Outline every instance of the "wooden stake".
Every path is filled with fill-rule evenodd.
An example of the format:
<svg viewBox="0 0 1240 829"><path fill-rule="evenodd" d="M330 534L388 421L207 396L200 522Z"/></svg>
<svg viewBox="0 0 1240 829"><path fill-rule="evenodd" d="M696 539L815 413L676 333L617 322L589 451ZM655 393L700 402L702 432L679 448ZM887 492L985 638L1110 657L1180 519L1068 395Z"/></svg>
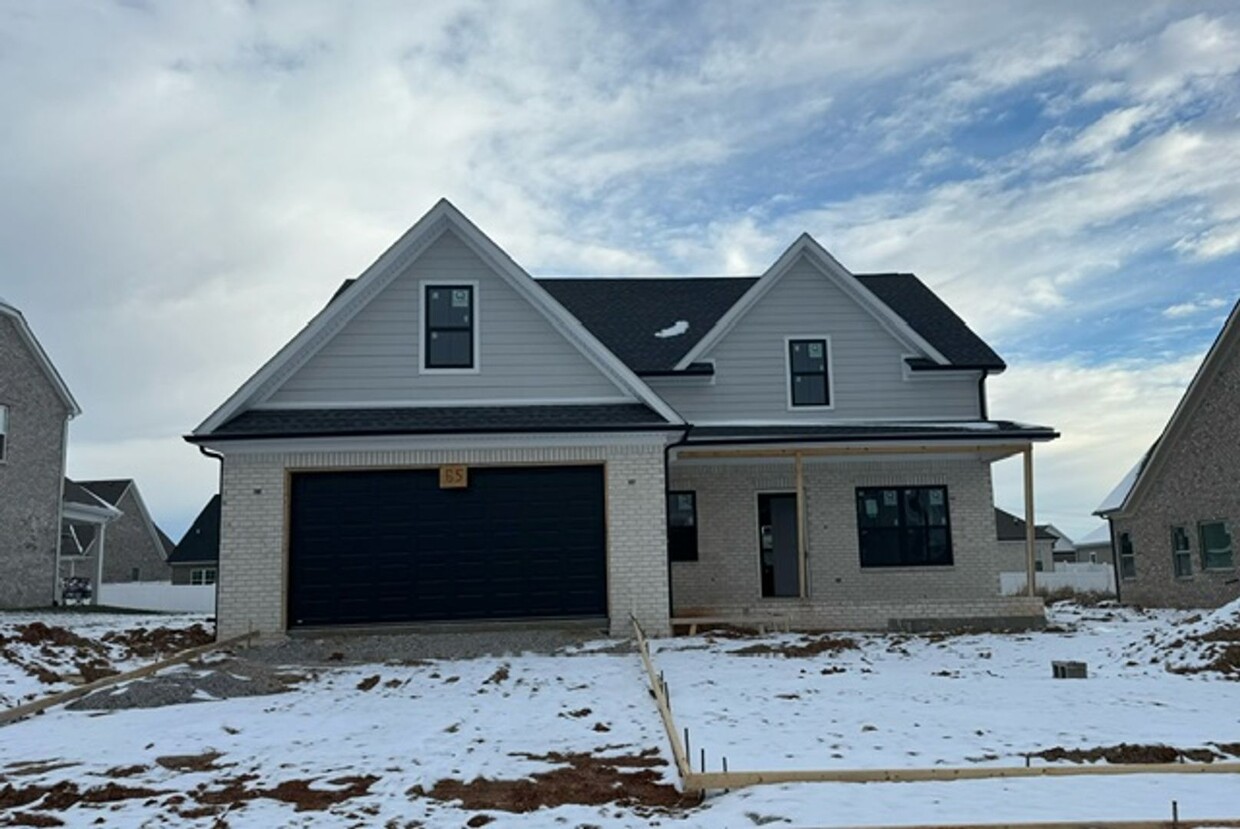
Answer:
<svg viewBox="0 0 1240 829"><path fill-rule="evenodd" d="M93 682L0 712L0 725L6 724L55 706L92 693L96 690L154 674L168 667L187 662L200 655L249 640L256 634L252 631L225 640L191 648L163 660L131 671L102 678Z"/></svg>
<svg viewBox="0 0 1240 829"><path fill-rule="evenodd" d="M692 772L687 753L688 729L685 730L685 746L682 745L673 720L664 683L660 682L659 676L654 668L645 634L635 616L630 616L639 650L648 678L672 751L674 760L683 782Z"/></svg>

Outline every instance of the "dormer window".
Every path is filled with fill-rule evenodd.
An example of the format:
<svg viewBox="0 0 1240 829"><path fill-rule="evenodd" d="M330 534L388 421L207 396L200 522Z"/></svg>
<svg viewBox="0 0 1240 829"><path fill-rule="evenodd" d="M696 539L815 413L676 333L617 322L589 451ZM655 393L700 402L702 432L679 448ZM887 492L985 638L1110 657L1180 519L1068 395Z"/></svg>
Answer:
<svg viewBox="0 0 1240 829"><path fill-rule="evenodd" d="M449 369L470 371L476 369L476 340L475 286L471 284L433 284L424 286L424 305L423 324L424 328L422 365L424 369Z"/></svg>
<svg viewBox="0 0 1240 829"><path fill-rule="evenodd" d="M789 407L813 407L826 408L831 406L830 362L829 339L825 337L788 339L787 344L789 383Z"/></svg>

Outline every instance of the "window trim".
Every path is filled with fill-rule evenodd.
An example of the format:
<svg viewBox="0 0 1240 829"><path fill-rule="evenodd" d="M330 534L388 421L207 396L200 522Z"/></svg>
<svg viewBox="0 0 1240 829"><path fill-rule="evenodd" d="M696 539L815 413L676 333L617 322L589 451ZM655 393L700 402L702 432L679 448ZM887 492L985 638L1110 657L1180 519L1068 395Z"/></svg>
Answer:
<svg viewBox="0 0 1240 829"><path fill-rule="evenodd" d="M786 409L790 412L799 412L830 411L835 409L833 351L830 334L799 334L784 336L783 349L785 367L784 378L786 401ZM826 350L824 365L826 374L825 383L828 403L824 405L795 405L793 401L793 379L791 349L792 342L822 341Z"/></svg>
<svg viewBox="0 0 1240 829"><path fill-rule="evenodd" d="M700 558L699 536L698 532L699 524L699 511L697 497L697 491L692 489L667 490L667 521L668 553L669 561L676 562L697 562ZM679 554L672 547L671 498L680 495L689 495L692 499L692 512L693 516L692 535L692 551Z"/></svg>
<svg viewBox="0 0 1240 829"><path fill-rule="evenodd" d="M1121 532L1116 539L1116 560L1121 581L1135 581L1138 577L1135 548L1132 542L1131 534L1127 532ZM1130 562L1132 571L1131 576L1125 573L1125 558ZM1128 552L1123 551L1127 543Z"/></svg>
<svg viewBox="0 0 1240 829"><path fill-rule="evenodd" d="M857 540L858 566L861 571L877 572L903 570L949 569L955 566L954 536L950 503L950 486L943 484L875 484L859 485L854 488L853 511ZM947 546L947 561L943 563L913 563L903 562L896 564L865 564L862 542L862 533L865 528L861 525L858 507L862 492L869 490L890 490L902 491L910 489L919 490L930 490L937 489L943 492L944 523L941 527L946 530ZM897 529L902 531L906 528L903 522L903 506L900 510L900 524ZM903 554L903 541L900 549Z"/></svg>
<svg viewBox="0 0 1240 829"><path fill-rule="evenodd" d="M1230 522L1225 518L1199 521L1197 527L1198 540L1200 545L1200 560L1202 572L1232 572L1236 569L1235 562L1235 540ZM1208 553L1204 536L1204 526L1212 524L1222 524L1230 542L1227 550L1229 557L1229 563L1225 566L1218 566L1212 567L1207 565L1207 557Z"/></svg>
<svg viewBox="0 0 1240 829"><path fill-rule="evenodd" d="M419 355L418 364L419 374L449 375L467 375L480 373L481 367L480 332L481 325L479 280L466 279L456 280L434 279L418 280L418 351ZM428 366L429 349L427 347L428 327L428 308L427 295L429 288L443 288L466 287L471 289L472 305L472 367L450 367L440 368Z"/></svg>
<svg viewBox="0 0 1240 829"><path fill-rule="evenodd" d="M10 407L6 404L0 402L0 464L7 464L8 456L9 442Z"/></svg>
<svg viewBox="0 0 1240 829"><path fill-rule="evenodd" d="M190 573L190 586L209 586L217 584L218 580L218 568L214 567L204 567L200 568L191 568ZM206 581L206 575L209 571L212 575L211 581ZM202 574L199 581L195 581L195 574Z"/></svg>
<svg viewBox="0 0 1240 829"><path fill-rule="evenodd" d="M1180 580L1191 579L1193 574L1191 537L1185 525L1171 525L1171 532L1172 572L1175 579ZM1182 549L1177 546L1177 529L1182 533L1186 546ZM1184 573L1179 572L1179 566L1182 558L1187 561L1188 565Z"/></svg>

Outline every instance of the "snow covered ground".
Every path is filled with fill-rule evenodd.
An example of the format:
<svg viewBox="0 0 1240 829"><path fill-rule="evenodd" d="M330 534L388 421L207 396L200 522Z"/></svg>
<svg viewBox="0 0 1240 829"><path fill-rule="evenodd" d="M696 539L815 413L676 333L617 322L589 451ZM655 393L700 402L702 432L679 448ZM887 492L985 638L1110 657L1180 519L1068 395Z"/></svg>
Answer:
<svg viewBox="0 0 1240 829"><path fill-rule="evenodd" d="M586 648L569 653L391 664L287 666L297 678L286 693L144 709L72 711L61 709L0 729L0 820L34 814L73 826L303 826L730 827L1169 818L1172 799L1185 819L1240 817L1240 775L1153 775L900 784L806 784L756 787L712 796L702 806L676 807L669 753L638 656ZM1169 674L1162 663L1209 665L1218 655L1198 654L1186 631L1209 635L1233 617L1186 621L1185 613L1059 607L1051 619L1063 632L941 637L849 635L858 647L835 650L798 635L733 638L704 636L657 641L655 659L668 678L678 725L690 727L695 765L701 745L713 770L725 754L732 769L910 767L1024 763L1024 753L1140 742L1209 750L1221 759L1240 742L1240 684L1214 672ZM1089 680L1052 680L1051 659L1086 661ZM822 652L784 657L788 647ZM103 624L99 617L83 617L82 625Z"/></svg>

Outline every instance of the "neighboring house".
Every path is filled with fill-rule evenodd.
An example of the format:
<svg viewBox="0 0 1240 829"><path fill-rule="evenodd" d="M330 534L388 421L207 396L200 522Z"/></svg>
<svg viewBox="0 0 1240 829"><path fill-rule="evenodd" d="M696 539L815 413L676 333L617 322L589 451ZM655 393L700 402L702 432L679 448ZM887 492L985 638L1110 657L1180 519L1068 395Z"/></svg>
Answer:
<svg viewBox="0 0 1240 829"><path fill-rule="evenodd" d="M1240 596L1240 573L1237 569L1237 535L1240 531L1240 373L1240 306L1237 302L1157 442L1094 513L1108 519L1115 544L1121 601L1150 606L1193 607L1219 606Z"/></svg>
<svg viewBox="0 0 1240 829"><path fill-rule="evenodd" d="M908 274L853 275L804 234L759 278L596 279L534 280L451 204L440 201L186 439L222 456L218 602L219 635L390 623L572 619L607 623L613 634L628 635L632 614L653 634L668 633L673 616L760 617L775 613L804 629L1043 624L1040 598L998 596L991 463L1018 454L1058 435L1048 428L987 419L984 379L1005 363L920 281Z"/></svg>
<svg viewBox="0 0 1240 829"><path fill-rule="evenodd" d="M1052 550L1054 563L1074 563L1078 562L1077 553L1077 547L1070 537L1052 524L1038 525L1037 529L1043 529L1055 538Z"/></svg>
<svg viewBox="0 0 1240 829"><path fill-rule="evenodd" d="M219 554L220 526L220 497L217 493L211 498L189 528L168 559L172 572L172 583L179 585L212 585L216 583Z"/></svg>
<svg viewBox="0 0 1240 829"><path fill-rule="evenodd" d="M1077 556L1076 561L1080 563L1113 564L1112 544L1109 525L1104 524L1089 533L1076 543Z"/></svg>
<svg viewBox="0 0 1240 829"><path fill-rule="evenodd" d="M0 608L47 606L55 601L56 571L68 421L80 413L79 407L19 310L0 298Z"/></svg>
<svg viewBox="0 0 1240 829"><path fill-rule="evenodd" d="M1004 572L1026 572L1026 521L996 507L994 513L1000 569ZM1035 570L1049 572L1054 570L1054 546L1058 540L1047 525L1035 525Z"/></svg>
<svg viewBox="0 0 1240 829"><path fill-rule="evenodd" d="M152 581L168 581L172 575L166 560L174 545L153 520L142 498L137 483L130 479L66 482L66 494L74 486L84 490L99 503L113 509L116 514L101 532L98 527L67 517L62 526L61 577L89 577L96 584L101 575L102 583ZM102 574L98 570L102 554Z"/></svg>

